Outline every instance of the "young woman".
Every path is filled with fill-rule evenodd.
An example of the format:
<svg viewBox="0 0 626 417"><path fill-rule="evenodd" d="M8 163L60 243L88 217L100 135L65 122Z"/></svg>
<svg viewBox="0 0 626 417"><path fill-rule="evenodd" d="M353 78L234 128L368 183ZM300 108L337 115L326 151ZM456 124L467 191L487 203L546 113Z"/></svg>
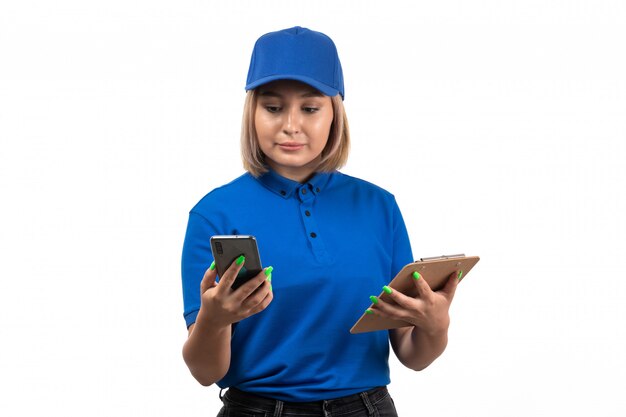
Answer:
<svg viewBox="0 0 626 417"><path fill-rule="evenodd" d="M333 40L321 33L298 26L264 35L255 43L247 80L241 145L245 174L206 195L190 210L182 257L184 316L190 333L183 349L184 360L198 382L206 386L216 383L220 388L230 388L222 398L224 405L219 415L397 416L386 386L389 382L389 341L402 364L419 371L436 359L447 346L448 311L458 281L452 276L443 290L433 293L423 279L415 280L419 296L412 298L386 287L395 302L394 306L371 295L391 280L413 257L403 218L393 195L380 187L337 171L347 160L350 134L343 104L344 94L342 69ZM218 281L209 242L211 235L247 234L256 236L262 261L269 267L235 291L230 286L246 259L234 262ZM375 303L368 313L405 320L414 326L352 335L349 329L371 303Z"/></svg>

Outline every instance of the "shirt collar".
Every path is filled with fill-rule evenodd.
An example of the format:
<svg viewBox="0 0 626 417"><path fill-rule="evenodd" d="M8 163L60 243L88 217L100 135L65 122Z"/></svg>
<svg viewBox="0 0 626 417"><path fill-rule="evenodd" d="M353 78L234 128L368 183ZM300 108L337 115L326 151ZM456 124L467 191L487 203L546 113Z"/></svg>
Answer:
<svg viewBox="0 0 626 417"><path fill-rule="evenodd" d="M263 184L267 188L286 199L290 198L301 187L305 186L311 190L316 195L321 194L327 185L334 172L316 172L306 183L302 184L298 182L282 176L272 169L268 167L268 171L257 178L257 180Z"/></svg>

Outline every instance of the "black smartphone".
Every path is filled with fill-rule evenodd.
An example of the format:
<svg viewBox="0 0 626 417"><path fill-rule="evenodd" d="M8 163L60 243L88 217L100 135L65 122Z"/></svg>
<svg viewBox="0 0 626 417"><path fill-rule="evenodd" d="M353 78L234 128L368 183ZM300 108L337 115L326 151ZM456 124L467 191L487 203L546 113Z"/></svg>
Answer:
<svg viewBox="0 0 626 417"><path fill-rule="evenodd" d="M211 249L215 262L217 273L221 280L224 273L239 256L245 255L245 262L234 282L231 287L234 290L261 272L262 268L260 257L256 240L254 236L246 235L215 235L210 238Z"/></svg>

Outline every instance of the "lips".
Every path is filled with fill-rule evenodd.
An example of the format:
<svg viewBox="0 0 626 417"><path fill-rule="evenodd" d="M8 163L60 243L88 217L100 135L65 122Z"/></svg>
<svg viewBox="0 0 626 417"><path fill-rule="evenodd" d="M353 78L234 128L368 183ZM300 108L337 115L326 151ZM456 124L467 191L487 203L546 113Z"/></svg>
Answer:
<svg viewBox="0 0 626 417"><path fill-rule="evenodd" d="M296 150L300 149L305 146L304 145L303 143L291 142L287 142L283 143L280 143L279 146L281 149L288 150Z"/></svg>

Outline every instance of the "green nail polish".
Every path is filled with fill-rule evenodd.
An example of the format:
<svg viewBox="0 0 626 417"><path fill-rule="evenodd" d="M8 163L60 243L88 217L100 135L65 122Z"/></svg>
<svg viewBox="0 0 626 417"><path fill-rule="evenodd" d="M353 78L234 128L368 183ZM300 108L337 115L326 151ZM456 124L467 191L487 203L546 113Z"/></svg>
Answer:
<svg viewBox="0 0 626 417"><path fill-rule="evenodd" d="M368 309L364 312L367 314L373 314L373 311L370 309Z"/></svg>
<svg viewBox="0 0 626 417"><path fill-rule="evenodd" d="M214 270L215 268L215 261L213 261L210 266L209 268L210 270Z"/></svg>
<svg viewBox="0 0 626 417"><path fill-rule="evenodd" d="M266 280L271 283L272 277L271 273L267 276Z"/></svg>
<svg viewBox="0 0 626 417"><path fill-rule="evenodd" d="M374 304L378 304L379 301L377 297L372 295L372 296L369 297L370 301Z"/></svg>
<svg viewBox="0 0 626 417"><path fill-rule="evenodd" d="M422 277L421 276L416 270L413 274L413 278L416 280L418 280Z"/></svg>
<svg viewBox="0 0 626 417"><path fill-rule="evenodd" d="M273 291L272 285L270 283L270 291Z"/></svg>
<svg viewBox="0 0 626 417"><path fill-rule="evenodd" d="M244 262L245 258L245 256L244 255L240 255L237 259L236 261L236 265L240 265Z"/></svg>
<svg viewBox="0 0 626 417"><path fill-rule="evenodd" d="M460 280L463 274L463 271L462 270L460 271L459 272L457 279Z"/></svg>
<svg viewBox="0 0 626 417"><path fill-rule="evenodd" d="M267 276L271 275L272 270L273 272L273 268L274 267L271 266L267 267L265 271L265 275Z"/></svg>
<svg viewBox="0 0 626 417"><path fill-rule="evenodd" d="M391 294L392 293L392 289L391 288L387 286L383 286L383 291L388 294Z"/></svg>

